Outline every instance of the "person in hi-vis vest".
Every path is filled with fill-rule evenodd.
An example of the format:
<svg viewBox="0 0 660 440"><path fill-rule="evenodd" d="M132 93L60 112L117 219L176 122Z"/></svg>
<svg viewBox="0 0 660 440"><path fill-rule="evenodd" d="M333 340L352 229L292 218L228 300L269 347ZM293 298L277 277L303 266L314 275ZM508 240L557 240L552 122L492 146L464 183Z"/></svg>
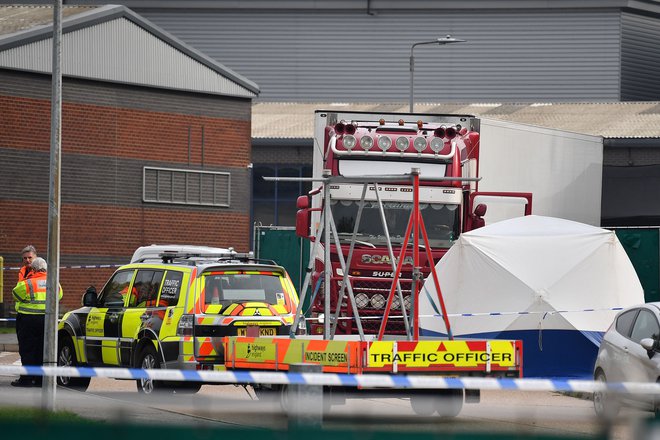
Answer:
<svg viewBox="0 0 660 440"><path fill-rule="evenodd" d="M43 364L44 329L46 302L47 264L43 258L38 257L31 262L32 272L29 278L19 281L12 293L15 300L15 308L17 312L16 327L22 366L39 366ZM41 376L22 376L10 385L21 387L41 386L42 380ZM59 286L59 298L61 299L63 294L61 286Z"/></svg>

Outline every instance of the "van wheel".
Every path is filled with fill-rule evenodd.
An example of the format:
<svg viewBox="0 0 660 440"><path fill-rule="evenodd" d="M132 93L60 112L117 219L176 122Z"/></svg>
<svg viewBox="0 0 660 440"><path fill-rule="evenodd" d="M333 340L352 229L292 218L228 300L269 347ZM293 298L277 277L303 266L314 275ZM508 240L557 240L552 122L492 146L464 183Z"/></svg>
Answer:
<svg viewBox="0 0 660 440"><path fill-rule="evenodd" d="M160 369L160 361L156 349L151 345L146 345L142 350L138 358L136 367L146 370L155 369ZM138 391L145 394L151 394L160 390L162 390L163 386L162 382L147 378L143 378L136 381Z"/></svg>
<svg viewBox="0 0 660 440"><path fill-rule="evenodd" d="M64 367L78 367L74 345L72 339L69 337L65 337L60 340L58 348L57 359L57 365ZM91 379L90 377L77 377L57 376L56 380L58 385L68 388L83 392L86 391L90 383Z"/></svg>

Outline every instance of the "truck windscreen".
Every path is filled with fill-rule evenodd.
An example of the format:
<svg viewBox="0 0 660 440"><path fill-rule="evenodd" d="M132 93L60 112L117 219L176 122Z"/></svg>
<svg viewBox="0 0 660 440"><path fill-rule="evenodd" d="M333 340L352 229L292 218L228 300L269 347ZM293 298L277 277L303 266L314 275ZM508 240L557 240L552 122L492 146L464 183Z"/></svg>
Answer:
<svg viewBox="0 0 660 440"><path fill-rule="evenodd" d="M459 214L458 205L435 203L419 203L431 247L447 248L459 237ZM366 200L355 239L379 246L387 243L377 202ZM397 245L403 242L413 203L407 202L383 202L383 206L388 230L392 244ZM332 200L332 211L338 234L343 238L350 238L354 229L360 201L350 200Z"/></svg>

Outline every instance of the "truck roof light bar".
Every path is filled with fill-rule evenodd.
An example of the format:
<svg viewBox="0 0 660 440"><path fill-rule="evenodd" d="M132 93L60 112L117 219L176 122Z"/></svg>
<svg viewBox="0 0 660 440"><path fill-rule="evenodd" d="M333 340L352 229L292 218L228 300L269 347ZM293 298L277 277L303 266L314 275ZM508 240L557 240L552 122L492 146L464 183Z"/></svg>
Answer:
<svg viewBox="0 0 660 440"><path fill-rule="evenodd" d="M265 176L262 178L266 181L297 182L321 182L330 184L337 183L369 183L375 181L380 183L409 181L412 180L412 174L402 174L400 175L391 175L381 176L377 175L365 177L359 177L335 176L314 178L294 177L271 177ZM434 177L426 176L422 178L426 181L445 181L468 182L478 182L483 178L479 177Z"/></svg>

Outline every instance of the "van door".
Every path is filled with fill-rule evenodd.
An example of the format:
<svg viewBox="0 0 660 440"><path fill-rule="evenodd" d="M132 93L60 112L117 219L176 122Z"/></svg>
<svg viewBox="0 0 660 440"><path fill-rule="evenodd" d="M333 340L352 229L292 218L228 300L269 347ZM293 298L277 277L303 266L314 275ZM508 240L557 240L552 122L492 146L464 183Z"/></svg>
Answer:
<svg viewBox="0 0 660 440"><path fill-rule="evenodd" d="M119 331L126 298L132 290L132 282L135 271L130 269L116 272L100 293L98 300L98 306L91 309L87 317L85 325L85 346L87 362L92 365L119 365Z"/></svg>
<svg viewBox="0 0 660 440"><path fill-rule="evenodd" d="M149 269L139 269L137 273L133 286L134 295L129 298L120 327L120 362L122 366L132 367L133 351L139 333L143 330L151 332L153 339L158 339L162 319L156 320L159 314L158 298L165 270Z"/></svg>

